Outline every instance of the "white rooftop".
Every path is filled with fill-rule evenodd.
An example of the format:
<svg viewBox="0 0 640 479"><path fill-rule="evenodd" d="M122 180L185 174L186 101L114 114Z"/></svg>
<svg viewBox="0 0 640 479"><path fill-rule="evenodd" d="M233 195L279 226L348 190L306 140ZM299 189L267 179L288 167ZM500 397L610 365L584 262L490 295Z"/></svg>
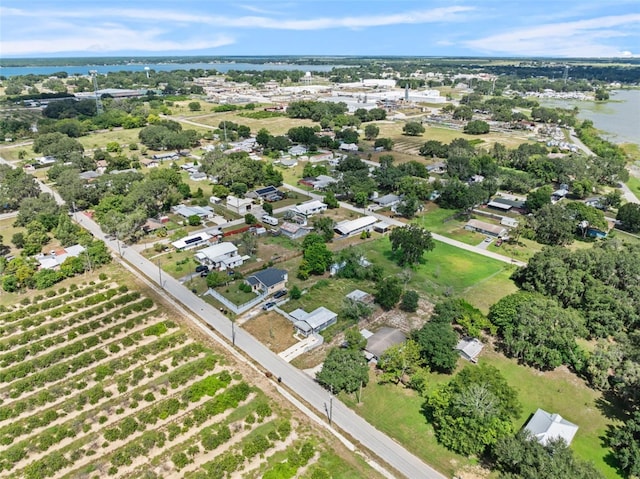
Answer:
<svg viewBox="0 0 640 479"><path fill-rule="evenodd" d="M537 441L544 445L553 440L561 438L568 444L570 444L578 429L578 426L566 420L556 413L551 414L539 408L533 416L525 426L525 430L529 431Z"/></svg>

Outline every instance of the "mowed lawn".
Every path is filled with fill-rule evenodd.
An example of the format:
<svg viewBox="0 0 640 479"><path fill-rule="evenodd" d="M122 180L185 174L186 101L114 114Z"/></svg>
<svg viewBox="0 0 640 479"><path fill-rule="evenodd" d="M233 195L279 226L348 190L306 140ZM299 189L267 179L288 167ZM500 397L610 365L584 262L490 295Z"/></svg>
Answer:
<svg viewBox="0 0 640 479"><path fill-rule="evenodd" d="M518 394L523 413L513 423L516 430L520 429L538 407L552 413L558 413L568 420L578 425L579 429L571 446L577 457L594 463L595 467L610 479L621 477L604 459L610 451L602 444L607 428L613 421L605 417L599 407L602 394L587 387L581 379L564 369L545 373L520 365L515 361L485 348L480 360L498 368ZM471 462L468 458L455 454L438 444L432 427L421 412L424 400L417 392L391 384L380 385L372 373L369 384L362 391L362 403L357 405L354 396L341 394L340 398L373 425L393 438L426 462L449 477ZM432 391L439 385L448 381L450 376L432 373L428 377L428 390ZM460 359L459 369L470 364Z"/></svg>
<svg viewBox="0 0 640 479"><path fill-rule="evenodd" d="M514 271L514 266L442 243L435 241L435 248L423 256L423 261L411 268L412 278L409 282L407 287L415 290L436 300L446 296L457 296L462 295L477 307L485 311L494 303L504 296L516 291L516 287L509 278L510 274ZM375 263L382 264L388 274L399 273L402 269L392 258L390 241L386 237L368 244L367 253L367 258Z"/></svg>
<svg viewBox="0 0 640 479"><path fill-rule="evenodd" d="M499 369L511 386L517 390L522 407L522 413L514 424L518 429L524 425L532 414L540 407L550 413L558 413L564 418L578 425L579 429L571 445L577 456L584 460L590 461L608 478L617 478L621 477L617 471L604 460L610 450L604 446L603 441L609 425L620 423L605 416L602 411L603 398L601 393L590 388L579 378L563 367L551 372L541 372L535 369L517 364L515 360L509 359L495 352L486 351L480 359Z"/></svg>
<svg viewBox="0 0 640 479"><path fill-rule="evenodd" d="M453 477L456 472L472 462L467 458L454 453L446 449L437 442L433 428L426 420L421 411L425 399L415 391L392 384L378 384L375 374L371 374L369 383L362 391L362 402L357 406L355 396L342 393L339 398L375 427L390 436L412 453L424 460L428 464L448 477ZM449 377L441 375L439 379L433 374L434 379L433 386L440 382L446 382Z"/></svg>

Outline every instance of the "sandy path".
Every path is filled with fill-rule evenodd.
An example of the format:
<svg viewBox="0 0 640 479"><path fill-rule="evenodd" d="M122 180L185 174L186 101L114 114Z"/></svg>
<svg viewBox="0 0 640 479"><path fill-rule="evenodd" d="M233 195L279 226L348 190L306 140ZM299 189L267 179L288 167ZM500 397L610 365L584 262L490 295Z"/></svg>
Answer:
<svg viewBox="0 0 640 479"><path fill-rule="evenodd" d="M53 364L49 367L62 364L69 364L78 355L93 352L99 349L108 350L109 346L121 342L124 337L146 329L147 325L137 325L137 326L130 330L124 331L104 342L100 342L94 346L84 350L75 356ZM10 398L10 392L14 383L27 379L36 374L46 372L47 368L32 372L21 378L15 380L0 387L0 399L2 399L4 404L9 404L20 397ZM121 348L118 353L111 353L105 358L91 364L89 366L77 369L76 372L85 372L111 360L122 356L129 352L128 348ZM145 336L134 346L139 347L150 343L158 338L155 336ZM42 386L49 388L70 378L66 377L59 380L48 383ZM74 371L74 376L78 376L76 375Z"/></svg>
<svg viewBox="0 0 640 479"><path fill-rule="evenodd" d="M82 433L75 437L64 439L45 451L33 454L15 464L14 469L19 471L29 464L42 458L47 455L60 450L80 440L86 445L91 442L91 449L100 448L100 457L106 456L140 437L145 431L140 429L125 439L111 442L105 449L100 446L105 442L104 437L101 433L114 424L119 423L127 417L152 408L158 400L141 407L135 409L127 408L124 415L115 415L116 406L112 406L106 411L107 421L100 425L100 432L92 432ZM153 426L153 429L159 429L173 421L177 421L211 398L206 396L199 401L191 403L178 414L163 420L159 419ZM172 394L162 397L163 401L180 395L184 390L208 375L218 372L225 368L217 364L213 371L207 371L204 375L195 377L188 381ZM81 468L95 461L95 456L85 456L66 469L70 470ZM66 473L60 470L60 474ZM222 388L217 394L224 390Z"/></svg>
<svg viewBox="0 0 640 479"><path fill-rule="evenodd" d="M75 408L70 412L62 415L58 418L45 426L35 428L25 435L32 436L45 429L81 418L83 422L90 413L86 408L90 408L94 411L99 411L94 413L94 423L96 418L103 412L107 403L114 403L109 406L109 411L117 409L117 406L123 405L127 401L137 392L143 394L147 392L157 392L161 387L157 385L153 386L152 383L156 382L164 376L170 374L170 370L163 374L161 371L150 369L153 374L150 378L145 371L145 377L133 388L122 394L118 392L117 378L113 380L108 386L103 388L105 392L109 392L113 395L110 397L104 397L95 404L85 404L83 408L79 410ZM30 412L29 416L33 417L41 412L51 409L64 409L62 404L57 407L49 405L45 405ZM159 363L170 367L173 358L169 357ZM155 362L159 356L168 353L164 351L141 367L145 367L151 362ZM189 359L189 361L193 361L205 356L203 352L201 354ZM77 394L69 399L71 403L75 402ZM20 436L16 436L14 440L21 440ZM78 396L81 392L82 391L78 391Z"/></svg>
<svg viewBox="0 0 640 479"><path fill-rule="evenodd" d="M192 441L203 429L221 423L229 417L237 408L227 410L222 413L212 417L199 426L195 425L185 434L179 435L172 441L166 441L165 445L161 448L154 447L150 452L148 456L144 458L137 458L131 466L127 466L127 470L121 474L119 469L117 477L128 477L133 478L140 477L142 471L142 467L146 462L148 466L155 459L164 455L165 461L153 469L164 479L172 477L179 478L183 477L188 470L195 470L202 463L207 461L199 461L199 458L213 454L216 456L224 452L230 447L251 432L258 424L248 430L244 430L242 420L229 424L232 435L229 441L221 445L214 450L198 454L195 458L194 463L188 465L179 471L176 470L168 454L169 450L178 446L181 451L185 452L191 442L196 443L200 441ZM241 407L249 403L255 399L256 395L252 393L243 401L237 407ZM243 429L240 433L233 434L236 426Z"/></svg>
<svg viewBox="0 0 640 479"><path fill-rule="evenodd" d="M160 351L150 358L144 358L144 360L149 359L148 361L133 363L126 369L119 371L117 375L114 375L112 381L116 382L115 380L125 374L132 371L141 365L145 366L154 361L168 352L173 352L177 349L195 342L189 338L185 342L177 344L175 349ZM93 376L93 369L89 369L79 374L65 378L49 385L46 387L52 387L63 384L66 381L75 381L82 378L87 384L86 390L99 383L88 376ZM32 415L66 401L70 397L64 396L57 401L51 402L26 411L21 414L19 418L12 418L6 420L8 421L14 421L22 418L23 414L27 414ZM104 361L109 361L130 353L130 348L125 348L115 355L105 359ZM38 394L37 391L25 396L7 402L4 404L11 404L19 399L25 400ZM148 344L154 341L151 338L147 343ZM94 367L98 365L97 362ZM109 383L111 380L107 380Z"/></svg>
<svg viewBox="0 0 640 479"><path fill-rule="evenodd" d="M231 479L242 479L244 475L259 468L267 459L277 452L286 450L298 437L297 432L294 429L284 441L279 442L274 446L270 448L262 454L256 455L241 469L233 472L230 476Z"/></svg>

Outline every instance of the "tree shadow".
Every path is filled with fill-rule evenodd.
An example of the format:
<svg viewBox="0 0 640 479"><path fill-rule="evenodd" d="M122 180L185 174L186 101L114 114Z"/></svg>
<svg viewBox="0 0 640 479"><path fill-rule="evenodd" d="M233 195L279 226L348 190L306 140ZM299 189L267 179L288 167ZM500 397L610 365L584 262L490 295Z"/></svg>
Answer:
<svg viewBox="0 0 640 479"><path fill-rule="evenodd" d="M608 418L618 420L623 422L628 419L628 415L625 411L623 404L613 391L607 390L608 391L603 391L602 396L595 401L596 407Z"/></svg>

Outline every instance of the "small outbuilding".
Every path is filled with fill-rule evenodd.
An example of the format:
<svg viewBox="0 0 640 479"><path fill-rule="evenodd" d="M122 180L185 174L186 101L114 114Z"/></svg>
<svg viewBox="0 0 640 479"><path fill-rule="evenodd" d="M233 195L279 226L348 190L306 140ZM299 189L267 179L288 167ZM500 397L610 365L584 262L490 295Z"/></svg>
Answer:
<svg viewBox="0 0 640 479"><path fill-rule="evenodd" d="M566 420L556 413L551 414L539 408L523 428L530 432L534 439L546 446L552 440L563 439L569 445L572 441L578 429L578 426Z"/></svg>
<svg viewBox="0 0 640 479"><path fill-rule="evenodd" d="M477 338L462 338L458 343L455 348L460 354L463 358L476 364L478 357L484 346Z"/></svg>

